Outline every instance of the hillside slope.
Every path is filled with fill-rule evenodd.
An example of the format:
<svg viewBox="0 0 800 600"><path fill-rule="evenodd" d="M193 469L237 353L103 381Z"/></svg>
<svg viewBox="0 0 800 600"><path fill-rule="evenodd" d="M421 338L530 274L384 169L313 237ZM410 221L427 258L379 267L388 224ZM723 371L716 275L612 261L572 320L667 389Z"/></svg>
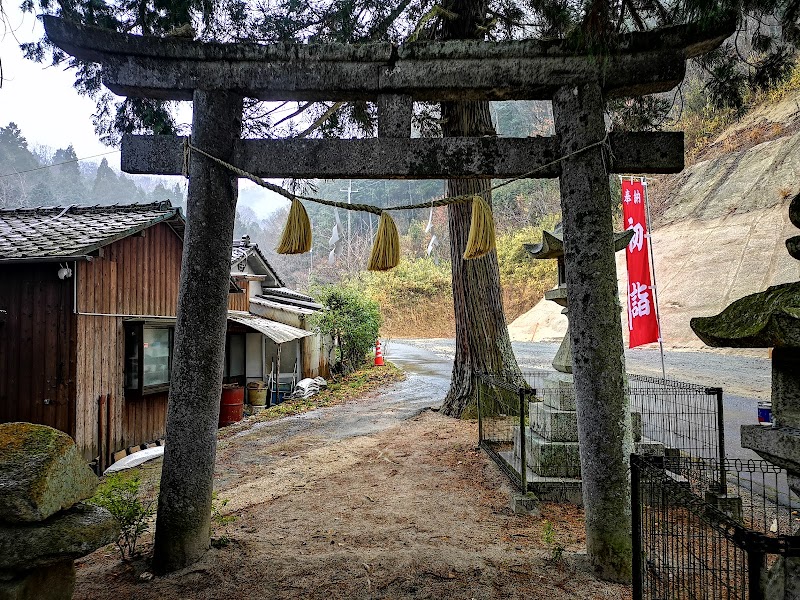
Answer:
<svg viewBox="0 0 800 600"><path fill-rule="evenodd" d="M800 93L794 92L776 103L757 108L724 132L680 174L651 179L649 188L655 213L652 235L662 328L665 345L673 347L702 347L688 325L691 317L716 314L732 301L770 286L800 279L800 262L790 259L784 244L785 239L798 233L788 220L788 203L800 190ZM543 301L509 325L512 339L523 341L547 339L562 335L567 323L555 304ZM627 286L623 253L618 253L617 260L622 307ZM627 331L626 314L622 312L623 331Z"/></svg>

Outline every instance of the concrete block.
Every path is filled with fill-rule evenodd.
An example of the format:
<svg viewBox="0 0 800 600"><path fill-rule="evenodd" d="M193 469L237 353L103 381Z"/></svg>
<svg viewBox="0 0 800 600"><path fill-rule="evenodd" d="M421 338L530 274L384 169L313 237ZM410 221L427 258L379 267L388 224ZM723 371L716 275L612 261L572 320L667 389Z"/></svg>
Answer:
<svg viewBox="0 0 800 600"><path fill-rule="evenodd" d="M577 419L577 413L573 411L562 411L554 409L542 403L530 403L530 428L535 433L548 441L561 442L578 442Z"/></svg>
<svg viewBox="0 0 800 600"><path fill-rule="evenodd" d="M557 477L576 478L580 477L580 460L578 442L550 442L531 432L527 435L526 456L527 464L533 472L541 476L550 477Z"/></svg>

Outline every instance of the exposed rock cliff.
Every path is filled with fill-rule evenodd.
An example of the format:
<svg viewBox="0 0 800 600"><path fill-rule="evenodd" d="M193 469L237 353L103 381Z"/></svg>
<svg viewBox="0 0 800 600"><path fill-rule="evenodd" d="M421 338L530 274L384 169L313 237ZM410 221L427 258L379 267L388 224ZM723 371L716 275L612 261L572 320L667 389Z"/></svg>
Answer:
<svg viewBox="0 0 800 600"><path fill-rule="evenodd" d="M655 213L652 239L663 337L666 345L674 347L699 347L703 345L689 327L690 317L716 314L734 300L774 285L800 280L800 263L791 259L785 250L785 239L797 233L788 218L788 203L800 190L800 95L791 95L774 104L760 107L721 134L693 164L677 175L651 179L649 188ZM562 336L567 324L559 306L544 300L509 326L513 340L536 341ZM622 305L627 286L624 253L618 253L617 260ZM623 329L627 330L626 314L622 311Z"/></svg>

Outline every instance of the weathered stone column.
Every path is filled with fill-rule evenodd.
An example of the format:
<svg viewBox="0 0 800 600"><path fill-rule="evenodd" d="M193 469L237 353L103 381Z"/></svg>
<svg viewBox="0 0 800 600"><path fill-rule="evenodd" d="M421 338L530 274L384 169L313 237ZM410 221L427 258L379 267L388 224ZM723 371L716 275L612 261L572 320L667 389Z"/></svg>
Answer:
<svg viewBox="0 0 800 600"><path fill-rule="evenodd" d="M631 581L631 521L629 457L632 450L631 419L625 388L623 342L618 303L611 201L607 172L602 147L598 146L563 160L560 181L563 222L567 293L570 310L570 332L576 399L588 553L590 561L600 577L616 581ZM556 132L560 140L560 152L563 157L605 138L602 91L596 82L561 88L553 98Z"/></svg>
<svg viewBox="0 0 800 600"><path fill-rule="evenodd" d="M154 551L154 569L162 573L182 568L198 559L209 548L213 476L223 368L231 251L237 195L237 181L228 170L195 152L191 154L186 229L184 240L167 419L166 445L160 491ZM208 92L194 91L192 141L194 145L224 160L230 160L235 143L241 135L242 97L230 92Z"/></svg>

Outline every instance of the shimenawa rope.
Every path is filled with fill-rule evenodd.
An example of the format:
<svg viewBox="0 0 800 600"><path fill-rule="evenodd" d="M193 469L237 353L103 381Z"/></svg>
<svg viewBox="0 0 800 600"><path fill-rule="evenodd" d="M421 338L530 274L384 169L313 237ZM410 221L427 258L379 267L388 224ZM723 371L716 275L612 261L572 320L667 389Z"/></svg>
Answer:
<svg viewBox="0 0 800 600"><path fill-rule="evenodd" d="M598 146L606 146L607 151L611 153L607 131L604 138L533 169L519 176L502 181L477 195L473 194L447 197L420 203L414 203L383 208L365 204L340 202L296 194L218 158L191 144L190 138L184 138L183 174L188 177L190 153L194 151L219 164L232 172L292 201L289 217L277 250L280 254L295 254L309 252L312 240L310 222L301 200L342 209L367 212L380 216L380 220L368 266L368 270L389 270L399 263L399 237L396 226L387 211L410 210L472 202L472 213L469 237L464 255L465 259L481 258L495 248L495 234L491 208L484 195L519 180L527 178L540 171Z"/></svg>

